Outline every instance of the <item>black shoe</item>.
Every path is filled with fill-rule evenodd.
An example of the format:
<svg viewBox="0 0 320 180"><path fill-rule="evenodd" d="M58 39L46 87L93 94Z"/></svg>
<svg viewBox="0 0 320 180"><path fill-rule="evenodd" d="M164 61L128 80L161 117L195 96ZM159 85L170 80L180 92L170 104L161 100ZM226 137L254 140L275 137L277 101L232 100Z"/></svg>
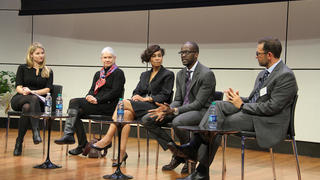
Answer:
<svg viewBox="0 0 320 180"><path fill-rule="evenodd" d="M169 164L163 166L162 169L163 170L167 171L168 170L172 170L174 169L182 163L185 161L183 159L178 157L172 156L172 158Z"/></svg>
<svg viewBox="0 0 320 180"><path fill-rule="evenodd" d="M178 178L175 180L209 180L210 178L209 179L209 174L204 174L200 173L197 171L194 172L188 176L183 178Z"/></svg>
<svg viewBox="0 0 320 180"><path fill-rule="evenodd" d="M83 147L79 147L79 146L76 148L72 149L68 151L69 154L74 155L78 155L82 153L83 153Z"/></svg>
<svg viewBox="0 0 320 180"><path fill-rule="evenodd" d="M126 161L128 157L128 155L126 152L123 157L122 161L121 161L119 166L121 166L124 161L125 166L126 165ZM118 167L118 163L116 163L118 162L114 163L113 162L112 167Z"/></svg>
<svg viewBox="0 0 320 180"><path fill-rule="evenodd" d="M111 143L106 146L101 148L97 146L94 144L90 144L90 147L99 151L106 150L110 148L111 146L112 148L112 143Z"/></svg>
<svg viewBox="0 0 320 180"><path fill-rule="evenodd" d="M75 143L75 139L74 139L73 135L64 135L63 137L59 139L54 141L55 143L60 145L67 144L74 144Z"/></svg>
<svg viewBox="0 0 320 180"><path fill-rule="evenodd" d="M42 142L42 140L40 136L39 130L38 129L34 129L36 130L33 130L33 140L34 144L38 144Z"/></svg>
<svg viewBox="0 0 320 180"><path fill-rule="evenodd" d="M15 148L13 154L15 156L20 156L22 152L22 142L20 141L16 141Z"/></svg>
<svg viewBox="0 0 320 180"><path fill-rule="evenodd" d="M189 170L189 164L186 160L186 162L182 169L181 170L181 174L185 174L190 172L188 172ZM195 171L196 163L192 162L190 163L191 165L191 173L193 173Z"/></svg>
<svg viewBox="0 0 320 180"><path fill-rule="evenodd" d="M195 162L197 161L197 151L196 151L188 144L186 144L179 146L172 142L169 142L167 145L169 149L174 155L185 159L189 159Z"/></svg>

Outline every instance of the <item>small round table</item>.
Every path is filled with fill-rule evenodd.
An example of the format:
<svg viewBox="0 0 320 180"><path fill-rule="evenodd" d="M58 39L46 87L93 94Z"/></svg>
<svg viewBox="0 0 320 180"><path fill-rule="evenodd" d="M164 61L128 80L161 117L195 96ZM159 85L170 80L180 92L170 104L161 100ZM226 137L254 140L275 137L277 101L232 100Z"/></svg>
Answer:
<svg viewBox="0 0 320 180"><path fill-rule="evenodd" d="M212 147L211 144L212 142L213 144L213 139L217 134L221 134L223 138L222 153L223 153L222 170L222 179L224 180L226 175L226 170L225 155L226 141L227 135L239 133L239 131L235 130L225 130L208 128L207 126L178 126L179 129L183 129L188 131L201 133L202 134L207 137L208 137L209 141L208 142L210 143L208 147ZM212 149L211 148L209 149L209 153L211 153Z"/></svg>
<svg viewBox="0 0 320 180"><path fill-rule="evenodd" d="M67 114L58 114L54 113L54 112L50 114L46 114L42 112L38 112L40 113L27 113L21 114L24 116L36 118L40 118L44 120L44 127L46 123L47 124L48 134L47 156L45 162L42 163L42 164L34 166L34 168L45 169L51 169L60 168L62 167L51 162L49 155L50 155L50 145L51 129L52 121L57 118L66 118L71 117Z"/></svg>

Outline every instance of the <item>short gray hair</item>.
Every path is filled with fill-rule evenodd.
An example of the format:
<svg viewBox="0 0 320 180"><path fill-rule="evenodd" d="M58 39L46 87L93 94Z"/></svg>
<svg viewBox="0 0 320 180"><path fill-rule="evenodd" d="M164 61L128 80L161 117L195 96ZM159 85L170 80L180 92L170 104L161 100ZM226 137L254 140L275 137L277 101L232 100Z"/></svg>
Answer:
<svg viewBox="0 0 320 180"><path fill-rule="evenodd" d="M115 52L114 52L113 48L109 47L106 47L102 49L101 54L103 54L107 52L108 53L113 54L111 55L116 56Z"/></svg>

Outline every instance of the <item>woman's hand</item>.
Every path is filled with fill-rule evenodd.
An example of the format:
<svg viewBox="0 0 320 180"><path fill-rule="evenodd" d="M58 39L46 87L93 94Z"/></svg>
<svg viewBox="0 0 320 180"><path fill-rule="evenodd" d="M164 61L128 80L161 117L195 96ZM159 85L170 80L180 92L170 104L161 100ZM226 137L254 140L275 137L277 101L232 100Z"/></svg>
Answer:
<svg viewBox="0 0 320 180"><path fill-rule="evenodd" d="M92 104L97 104L97 100L94 96L90 95L87 95L86 98L87 101Z"/></svg>
<svg viewBox="0 0 320 180"><path fill-rule="evenodd" d="M131 99L134 101L142 101L145 99L139 95L134 95Z"/></svg>
<svg viewBox="0 0 320 180"><path fill-rule="evenodd" d="M22 93L23 95L27 95L31 93L31 90L27 87L23 87L22 89Z"/></svg>

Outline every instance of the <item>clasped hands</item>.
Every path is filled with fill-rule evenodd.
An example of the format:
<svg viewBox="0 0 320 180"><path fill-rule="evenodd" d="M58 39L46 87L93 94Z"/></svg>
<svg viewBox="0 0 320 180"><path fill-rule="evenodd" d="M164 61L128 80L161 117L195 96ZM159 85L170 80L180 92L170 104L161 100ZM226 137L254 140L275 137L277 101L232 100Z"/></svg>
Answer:
<svg viewBox="0 0 320 180"><path fill-rule="evenodd" d="M157 102L154 103L159 107L155 109L152 109L148 111L151 118L156 117L158 117L154 120L157 121L161 122L164 118L165 116L169 114L173 114L174 110L174 109L170 107L170 105L166 103L162 104Z"/></svg>
<svg viewBox="0 0 320 180"><path fill-rule="evenodd" d="M93 96L91 95L87 95L86 98L87 101L92 104L98 104L97 99Z"/></svg>
<svg viewBox="0 0 320 180"><path fill-rule="evenodd" d="M226 94L227 101L231 103L236 107L239 109L240 109L240 108L243 103L243 102L240 96L239 95L239 91L235 91L231 88L228 88L230 89L224 91L225 96Z"/></svg>

